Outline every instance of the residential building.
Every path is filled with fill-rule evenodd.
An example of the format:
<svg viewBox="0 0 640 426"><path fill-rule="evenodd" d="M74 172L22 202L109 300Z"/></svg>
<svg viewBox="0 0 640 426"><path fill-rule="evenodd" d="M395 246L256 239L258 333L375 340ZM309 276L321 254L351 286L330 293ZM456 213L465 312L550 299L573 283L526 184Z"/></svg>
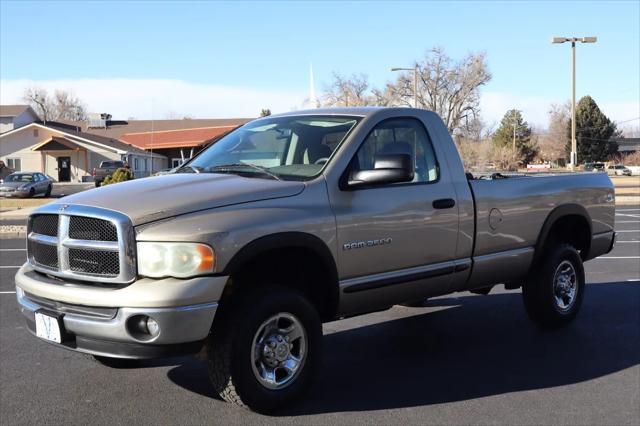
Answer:
<svg viewBox="0 0 640 426"><path fill-rule="evenodd" d="M99 136L56 126L55 122L40 123L35 121L28 124L0 134L0 158L11 168L17 171L31 171L44 173L59 182L78 182L91 180L91 173L102 161L113 160L122 160L139 167L132 168L136 177L148 176L153 168L157 170L166 167L167 158L157 153L150 153L144 150L111 138Z"/></svg>
<svg viewBox="0 0 640 426"><path fill-rule="evenodd" d="M35 111L28 105L0 105L0 133L4 133L38 120L39 120L39 117Z"/></svg>

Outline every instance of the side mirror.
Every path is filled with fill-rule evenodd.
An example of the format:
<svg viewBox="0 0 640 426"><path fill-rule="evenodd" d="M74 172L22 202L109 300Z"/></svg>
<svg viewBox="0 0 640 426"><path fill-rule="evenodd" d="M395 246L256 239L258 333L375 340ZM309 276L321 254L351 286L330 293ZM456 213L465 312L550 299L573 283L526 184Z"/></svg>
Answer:
<svg viewBox="0 0 640 426"><path fill-rule="evenodd" d="M352 172L347 186L354 187L387 184L412 181L414 177L414 169L411 155L407 154L388 154L386 155L378 155L375 157L373 170L362 170Z"/></svg>

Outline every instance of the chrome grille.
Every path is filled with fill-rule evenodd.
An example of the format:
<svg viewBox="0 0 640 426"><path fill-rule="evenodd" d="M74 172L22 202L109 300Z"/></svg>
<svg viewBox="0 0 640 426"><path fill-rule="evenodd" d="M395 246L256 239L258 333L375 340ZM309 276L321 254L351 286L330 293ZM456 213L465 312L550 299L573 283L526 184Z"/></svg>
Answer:
<svg viewBox="0 0 640 426"><path fill-rule="evenodd" d="M34 241L29 241L28 246L29 253L31 257L32 257L36 264L49 268L58 268L58 256L57 247L52 245L40 244Z"/></svg>
<svg viewBox="0 0 640 426"><path fill-rule="evenodd" d="M114 224L101 219L74 216L70 218L69 231L69 237L75 239L102 241L118 241L117 230Z"/></svg>
<svg viewBox="0 0 640 426"><path fill-rule="evenodd" d="M37 213L31 216L28 225L28 255L29 263L35 270L56 276L102 283L129 283L136 277L135 258L135 238L131 221L123 214L107 210L84 206L49 204L38 209Z"/></svg>
<svg viewBox="0 0 640 426"><path fill-rule="evenodd" d="M33 232L38 234L50 236L57 236L58 232L58 215L44 214L42 215L35 215L31 217L31 228Z"/></svg>
<svg viewBox="0 0 640 426"><path fill-rule="evenodd" d="M118 252L108 251L98 251L79 249L69 249L69 266L72 271L88 274L109 276L116 277L119 273L119 259Z"/></svg>

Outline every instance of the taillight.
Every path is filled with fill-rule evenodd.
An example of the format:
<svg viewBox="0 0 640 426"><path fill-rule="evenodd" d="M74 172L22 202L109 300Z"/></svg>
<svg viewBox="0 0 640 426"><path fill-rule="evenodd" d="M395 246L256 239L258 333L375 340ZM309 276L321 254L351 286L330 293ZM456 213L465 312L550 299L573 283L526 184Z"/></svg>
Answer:
<svg viewBox="0 0 640 426"><path fill-rule="evenodd" d="M93 168L92 172L92 176L95 177L96 175L96 168Z"/></svg>

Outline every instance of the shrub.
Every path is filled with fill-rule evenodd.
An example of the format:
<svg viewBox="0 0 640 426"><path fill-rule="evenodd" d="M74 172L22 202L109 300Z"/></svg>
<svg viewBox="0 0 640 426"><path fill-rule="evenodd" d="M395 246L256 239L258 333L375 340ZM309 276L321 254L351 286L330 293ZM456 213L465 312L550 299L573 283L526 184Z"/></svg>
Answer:
<svg viewBox="0 0 640 426"><path fill-rule="evenodd" d="M106 177L102 183L102 186L131 180L134 178L133 174L130 169L124 168L119 168L114 172L110 175Z"/></svg>

